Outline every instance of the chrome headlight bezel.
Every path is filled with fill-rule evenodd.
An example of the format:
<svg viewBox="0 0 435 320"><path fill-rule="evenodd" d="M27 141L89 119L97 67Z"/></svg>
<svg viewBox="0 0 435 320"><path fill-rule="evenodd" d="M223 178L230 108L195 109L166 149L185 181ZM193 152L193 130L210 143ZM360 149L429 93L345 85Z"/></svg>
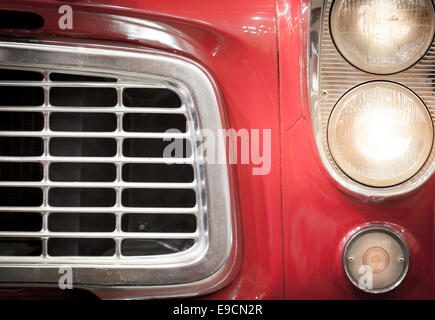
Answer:
<svg viewBox="0 0 435 320"><path fill-rule="evenodd" d="M390 187L378 187L368 186L351 179L341 170L332 157L328 146L327 135L327 126L332 110L340 98L351 89L366 82L381 81L395 82L411 90L424 102L432 117L435 112L435 101L431 97L433 85L429 75L435 55L435 47L433 43L427 53L418 63L406 70L396 74L378 75L362 71L351 64L344 58L337 49L331 37L329 23L330 10L333 0L312 0L310 4L308 54L308 91L313 132L316 144L321 160L333 183L339 188L355 197L377 202L406 195L415 191L429 179L435 170L435 151L433 146L427 161L415 175L406 181Z"/></svg>

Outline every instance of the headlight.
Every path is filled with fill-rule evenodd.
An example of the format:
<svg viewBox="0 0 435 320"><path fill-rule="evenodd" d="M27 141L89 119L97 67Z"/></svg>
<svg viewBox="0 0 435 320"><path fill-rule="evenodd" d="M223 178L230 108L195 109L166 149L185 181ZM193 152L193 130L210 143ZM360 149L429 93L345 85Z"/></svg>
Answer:
<svg viewBox="0 0 435 320"><path fill-rule="evenodd" d="M352 64L365 71L378 74L388 74L401 71L411 66L424 56L432 42L435 28L435 15L433 5L430 0L336 0L333 5L330 20L331 33L334 41L341 54Z"/></svg>
<svg viewBox="0 0 435 320"><path fill-rule="evenodd" d="M388 187L404 182L418 172L424 164L431 152L433 141L433 127L430 115L424 104L414 93L402 86L388 82L378 81L364 84L352 89L339 100L331 114L328 126L328 142L332 157L343 172L353 179L363 184L376 187Z"/></svg>
<svg viewBox="0 0 435 320"><path fill-rule="evenodd" d="M353 284L362 290L372 293L377 293L386 292L396 287L405 278L409 264L409 258L407 246L401 236L396 232L391 229L381 226L370 226L360 230L351 237L347 244L344 252L343 261L345 271L349 279Z"/></svg>

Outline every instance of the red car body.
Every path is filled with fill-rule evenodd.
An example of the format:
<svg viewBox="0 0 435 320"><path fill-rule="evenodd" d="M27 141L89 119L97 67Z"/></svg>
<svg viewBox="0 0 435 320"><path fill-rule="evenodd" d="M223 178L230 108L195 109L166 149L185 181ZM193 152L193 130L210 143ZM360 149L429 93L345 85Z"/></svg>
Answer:
<svg viewBox="0 0 435 320"><path fill-rule="evenodd" d="M130 46L159 49L188 57L202 65L215 77L224 98L226 115L230 129L272 129L271 170L267 175L252 175L252 164L235 164L237 198L243 247L239 253L241 265L233 281L224 288L203 298L208 299L326 299L393 298L401 299L434 298L434 224L435 184L433 179L424 185L417 193L402 199L382 203L364 202L340 191L332 182L319 157L313 136L307 90L307 49L309 0L231 0L209 1L180 0L174 1L122 0L66 1L46 0L0 1L0 9L34 12L42 16L45 22L43 27L35 31L0 30L2 36L34 39L99 42L119 46ZM389 223L403 230L409 246L411 261L409 272L404 282L390 293L375 296L360 292L347 279L341 263L343 240L354 228L371 222ZM58 26L58 9L61 4L71 5L74 10L74 30L60 30ZM14 290L14 297L36 297L37 289ZM151 37L147 32L151 27L159 31L160 37ZM12 297L9 289L2 292L4 298Z"/></svg>

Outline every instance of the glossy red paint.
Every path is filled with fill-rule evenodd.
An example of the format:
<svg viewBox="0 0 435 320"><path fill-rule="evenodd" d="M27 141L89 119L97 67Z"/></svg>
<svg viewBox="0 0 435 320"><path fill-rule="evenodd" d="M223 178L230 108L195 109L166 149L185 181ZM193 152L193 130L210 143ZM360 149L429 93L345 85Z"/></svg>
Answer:
<svg viewBox="0 0 435 320"><path fill-rule="evenodd" d="M434 199L432 195L435 189L434 178L430 181L415 194L403 199L380 203L366 202L339 191L321 163L314 139L309 110L308 95L306 87L307 46L308 9L309 1L281 1L281 8L290 3L286 14L282 15L281 19L300 22L300 30L293 33L280 32L280 92L282 132L282 175L285 270L285 299L411 299L434 298L433 254L434 236ZM387 294L374 295L362 293L347 280L341 263L344 240L351 231L368 223L387 223L402 232L408 243L411 259L410 269L407 277L399 287ZM287 76L291 72L300 76Z"/></svg>
<svg viewBox="0 0 435 320"><path fill-rule="evenodd" d="M25 0L8 1L0 0L0 8L34 11L45 18L45 26L39 30L19 33L11 30L0 30L0 34L18 37L89 42L94 41L121 46L126 45L155 48L173 52L192 58L208 69L218 82L224 98L229 127L236 129L272 129L272 171L266 176L253 176L251 165L235 165L238 204L242 227L243 249L241 256L242 265L233 282L225 288L204 298L211 299L271 299L290 298L294 299L417 298L434 298L434 220L434 178L417 193L407 198L387 203L368 203L351 197L337 189L320 161L313 138L306 87L306 62L308 0L231 0L209 1L182 0L174 1L114 0L82 1ZM340 260L343 241L349 232L369 222L390 222L402 229L410 247L411 265L409 275L401 286L389 294L374 296L359 293L346 279ZM74 10L74 30L60 31L57 25L58 7L62 4L70 4Z"/></svg>

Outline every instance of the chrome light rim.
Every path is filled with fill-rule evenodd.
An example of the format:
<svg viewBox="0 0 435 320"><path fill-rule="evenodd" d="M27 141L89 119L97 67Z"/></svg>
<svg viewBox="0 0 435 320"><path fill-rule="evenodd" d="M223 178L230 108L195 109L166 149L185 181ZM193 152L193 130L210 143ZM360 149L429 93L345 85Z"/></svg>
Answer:
<svg viewBox="0 0 435 320"><path fill-rule="evenodd" d="M375 67L362 62L355 58L344 49L341 41L336 37L334 35L336 28L335 24L332 23L337 13L335 9L337 7L336 3L341 0L333 0L329 16L329 28L333 42L338 51L344 59L356 68L364 72L380 75L390 75L402 72L410 68L421 60L426 54L430 48L435 38L435 8L433 2L430 0L424 0L427 4L429 8L429 13L432 22L430 32L431 36L428 37L423 47L409 60L395 66L389 67Z"/></svg>
<svg viewBox="0 0 435 320"><path fill-rule="evenodd" d="M410 259L409 249L406 242L404 237L396 230L388 226L381 224L370 224L351 231L345 239L345 245L343 249L342 258L342 263L343 269L347 277L352 284L358 289L364 292L372 294L380 294L389 292L398 287L404 280L408 274L410 263ZM385 233L391 236L397 240L403 250L405 261L404 269L400 277L391 285L385 288L381 289L362 289L359 287L359 283L355 281L351 275L346 260L347 254L350 246L354 240L363 235L370 232L377 232L375 231Z"/></svg>
<svg viewBox="0 0 435 320"><path fill-rule="evenodd" d="M391 187L405 182L418 173L427 161L430 155L434 142L434 129L432 120L428 109L423 101L411 90L397 83L385 81L373 81L360 84L347 92L339 99L332 110L328 121L327 132L328 146L332 157L339 168L350 178L361 184L366 185L370 187L383 188ZM334 126L338 123L337 113L342 111L344 107L343 105L346 98L352 95L375 86L380 86L393 89L403 93L412 99L423 112L425 119L431 128L431 140L430 144L427 144L422 157L419 158L417 163L406 172L399 176L382 182L364 177L356 172L352 171L352 168L343 167L335 154L334 144L336 146L335 135L331 134L335 129Z"/></svg>

